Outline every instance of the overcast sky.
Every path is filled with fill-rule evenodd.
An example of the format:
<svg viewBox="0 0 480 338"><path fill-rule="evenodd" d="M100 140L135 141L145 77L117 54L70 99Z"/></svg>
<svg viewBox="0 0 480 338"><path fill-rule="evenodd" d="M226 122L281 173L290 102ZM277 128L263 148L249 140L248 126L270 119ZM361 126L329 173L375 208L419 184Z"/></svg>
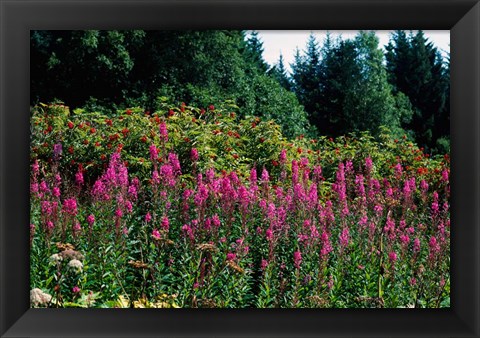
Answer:
<svg viewBox="0 0 480 338"><path fill-rule="evenodd" d="M321 46L325 37L326 31L283 31L268 30L266 31L259 31L259 36L263 43L264 52L263 56L266 62L273 66L278 60L281 52L283 56L285 65L289 71L291 62L293 62L295 50L298 47L302 53L305 48L307 40L311 32L313 32ZM446 30L438 30L436 31L424 31L426 37L445 55L450 51L450 31ZM375 31L380 40L380 45L382 47L388 43L391 31ZM358 31L330 31L334 36L341 34L342 38L353 38Z"/></svg>

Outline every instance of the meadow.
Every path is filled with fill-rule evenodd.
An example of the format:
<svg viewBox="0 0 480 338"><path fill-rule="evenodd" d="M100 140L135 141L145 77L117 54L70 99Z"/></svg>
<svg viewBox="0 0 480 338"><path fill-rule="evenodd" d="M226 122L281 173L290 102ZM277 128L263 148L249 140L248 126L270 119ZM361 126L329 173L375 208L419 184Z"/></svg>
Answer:
<svg viewBox="0 0 480 338"><path fill-rule="evenodd" d="M106 114L79 109L71 110L62 104L36 105L31 111L30 228L30 279L32 307L239 308L251 307L262 308L429 308L450 307L450 191L448 154L430 156L406 136L395 138L385 127L376 139L367 132L331 138L285 137L274 121L253 116L242 116L232 102L222 102L202 108L182 104L175 106L162 97L157 112L135 107Z"/></svg>

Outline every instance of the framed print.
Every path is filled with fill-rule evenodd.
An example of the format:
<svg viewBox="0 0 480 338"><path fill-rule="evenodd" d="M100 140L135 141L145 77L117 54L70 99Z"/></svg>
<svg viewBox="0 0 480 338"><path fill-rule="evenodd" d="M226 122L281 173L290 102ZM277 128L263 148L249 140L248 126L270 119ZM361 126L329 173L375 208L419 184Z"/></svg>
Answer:
<svg viewBox="0 0 480 338"><path fill-rule="evenodd" d="M477 1L269 1L1 1L1 143L0 210L1 228L0 333L2 337L127 336L428 336L479 337L479 210L480 6Z"/></svg>

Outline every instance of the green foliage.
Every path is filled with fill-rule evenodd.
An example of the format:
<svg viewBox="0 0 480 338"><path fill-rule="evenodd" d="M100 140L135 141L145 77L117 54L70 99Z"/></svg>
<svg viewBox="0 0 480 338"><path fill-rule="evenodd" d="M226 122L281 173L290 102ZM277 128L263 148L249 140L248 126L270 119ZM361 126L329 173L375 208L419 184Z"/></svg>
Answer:
<svg viewBox="0 0 480 338"><path fill-rule="evenodd" d="M307 133L310 129L305 113L295 97L274 78L267 74L267 66L262 57L262 44L255 32L245 41L245 35L242 31L208 30L204 31L32 31L31 39L32 87L32 103L50 101L57 98L74 108L83 106L88 111L112 112L134 106L141 106L147 111L155 111L161 108L156 98L164 96L170 97L175 105L185 102L194 106L206 108L214 102L232 101L240 107L242 116L252 115L276 119L288 137Z"/></svg>

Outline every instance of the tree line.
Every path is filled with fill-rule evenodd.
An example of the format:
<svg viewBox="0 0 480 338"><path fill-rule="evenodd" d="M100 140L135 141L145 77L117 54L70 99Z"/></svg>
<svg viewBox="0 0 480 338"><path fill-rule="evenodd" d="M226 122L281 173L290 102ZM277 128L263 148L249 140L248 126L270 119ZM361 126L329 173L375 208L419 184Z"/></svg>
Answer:
<svg viewBox="0 0 480 338"><path fill-rule="evenodd" d="M243 115L253 115L276 120L285 136L292 137L304 134L312 136L323 135L332 137L352 132L368 130L374 135L380 133L380 126L386 126L395 134L406 135L428 151L443 152L449 149L449 60L444 60L433 44L427 40L422 31L414 32L394 31L384 53L375 32L360 31L354 39L333 38L329 33L321 45L311 34L303 53L297 50L291 74L287 72L282 56L272 68L263 59L263 43L256 32L218 30L202 31L146 31L142 30L110 31L89 30L85 31L31 31L31 104L61 100L70 106L105 111L140 105L151 111L156 109L159 97L168 97L175 103L183 102L202 107L227 100L236 104Z"/></svg>

